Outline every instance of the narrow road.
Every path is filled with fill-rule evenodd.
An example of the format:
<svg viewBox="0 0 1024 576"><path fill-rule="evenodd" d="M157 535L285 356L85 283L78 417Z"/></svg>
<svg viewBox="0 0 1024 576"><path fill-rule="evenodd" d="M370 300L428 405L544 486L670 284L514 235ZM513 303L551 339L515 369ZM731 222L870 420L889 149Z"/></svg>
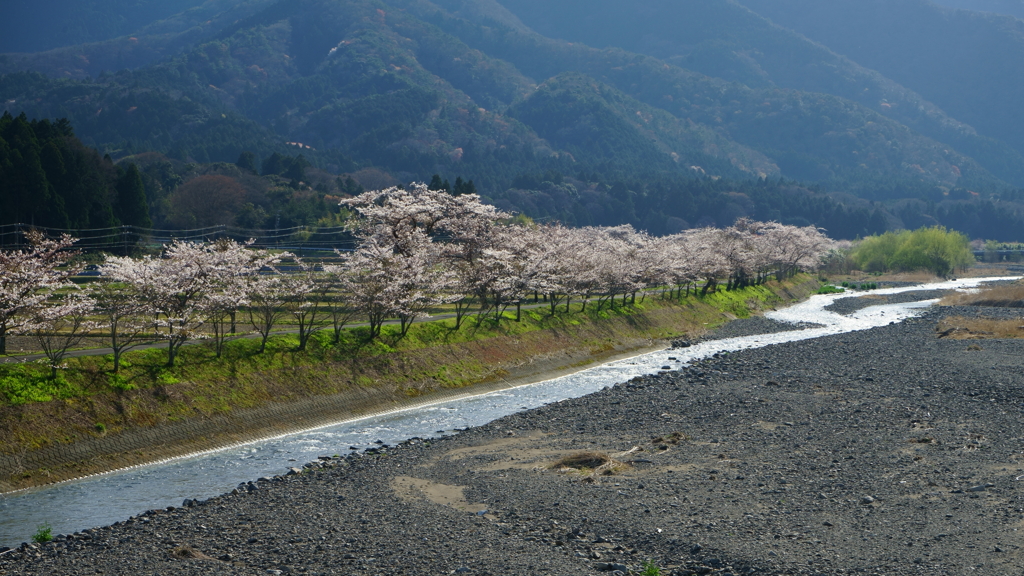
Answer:
<svg viewBox="0 0 1024 576"><path fill-rule="evenodd" d="M42 359L46 359L46 355L41 353L32 354L0 356L0 364L7 363L20 363L31 362ZM79 357L112 354L114 349L108 348L87 348L68 352L64 357ZM141 350L161 347L164 344L162 340L143 343L130 349L133 350ZM455 318L456 313L445 313L430 316L426 321L434 321ZM551 306L546 301L522 306L522 310L541 308ZM262 337L257 333L251 333L231 338L229 340L249 339ZM272 331L270 335L297 334L298 330ZM368 322L346 324L346 328L354 328L370 326ZM197 340L184 344L188 346L200 345L205 340ZM399 319L385 321L384 325L399 325ZM667 290L648 291L647 295L661 294ZM594 302L593 297L586 302ZM476 314L467 314L466 316L473 316ZM564 306L560 302L559 306Z"/></svg>

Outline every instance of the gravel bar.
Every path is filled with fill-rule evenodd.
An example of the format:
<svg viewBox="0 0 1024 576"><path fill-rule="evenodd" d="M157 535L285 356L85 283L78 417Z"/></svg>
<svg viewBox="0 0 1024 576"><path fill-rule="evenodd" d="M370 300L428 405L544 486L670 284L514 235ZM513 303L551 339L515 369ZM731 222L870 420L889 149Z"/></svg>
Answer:
<svg viewBox="0 0 1024 576"><path fill-rule="evenodd" d="M667 575L878 575L1021 574L1024 516L1024 340L957 341L936 338L935 325L942 315L976 313L978 309L934 308L918 319L865 331L720 355L679 371L639 378L582 398L567 400L434 440L413 440L342 458L328 456L282 476L242 485L233 493L169 510L152 511L118 524L0 553L0 574L125 574L549 575L626 574L650 559ZM551 468L561 458L590 451L593 470Z"/></svg>
<svg viewBox="0 0 1024 576"><path fill-rule="evenodd" d="M829 311L844 315L848 315L865 308L878 305L905 303L942 298L953 292L948 290L919 290L885 295L868 292L861 295L838 299L824 309Z"/></svg>

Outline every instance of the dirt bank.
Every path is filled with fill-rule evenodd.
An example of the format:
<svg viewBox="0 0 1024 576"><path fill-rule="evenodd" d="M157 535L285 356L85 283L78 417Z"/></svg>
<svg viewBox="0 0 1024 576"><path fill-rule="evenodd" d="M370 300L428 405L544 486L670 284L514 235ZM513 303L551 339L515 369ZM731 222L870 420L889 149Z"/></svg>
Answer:
<svg viewBox="0 0 1024 576"><path fill-rule="evenodd" d="M611 569L639 570L648 559L672 575L819 574L1019 574L1022 558L1024 446L1024 340L985 340L977 344L938 338L934 328L942 316L968 312L938 308L919 319L869 330L723 355L679 371L638 379L591 395L505 417L485 426L433 441L416 440L306 467L302 474L253 482L234 493L171 511L156 512L39 548L23 548L0 556L0 574L385 574L554 575L611 573ZM575 459L593 468L560 468L556 463L583 451L598 455Z"/></svg>
<svg viewBox="0 0 1024 576"><path fill-rule="evenodd" d="M327 364L278 366L216 382L188 380L152 388L121 392L108 390L84 397L0 408L0 491L38 485L301 430L352 417L468 393L479 393L562 375L599 361L658 347L673 337L697 334L734 316L720 310L747 311L801 299L818 287L816 280L804 279L783 284L772 283L746 298L740 292L716 305L689 299L678 305L651 295L643 306L628 313L576 317L553 328L429 346L383 354L366 354Z"/></svg>

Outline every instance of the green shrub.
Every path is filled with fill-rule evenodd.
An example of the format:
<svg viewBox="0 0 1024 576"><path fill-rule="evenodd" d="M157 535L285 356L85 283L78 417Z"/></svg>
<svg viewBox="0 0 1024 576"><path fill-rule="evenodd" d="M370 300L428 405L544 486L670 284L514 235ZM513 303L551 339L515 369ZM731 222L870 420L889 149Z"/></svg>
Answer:
<svg viewBox="0 0 1024 576"><path fill-rule="evenodd" d="M817 294L827 294L844 293L845 291L844 289L831 285L823 285L818 289Z"/></svg>
<svg viewBox="0 0 1024 576"><path fill-rule="evenodd" d="M44 523L38 527L36 533L32 537L33 541L40 544L48 542L53 539L51 526L47 523Z"/></svg>
<svg viewBox="0 0 1024 576"><path fill-rule="evenodd" d="M646 560L643 565L639 576L661 576L661 569L651 560Z"/></svg>
<svg viewBox="0 0 1024 576"><path fill-rule="evenodd" d="M851 258L860 270L869 272L909 271L927 270L941 277L949 276L953 271L970 266L975 261L967 237L961 233L938 226L912 231L888 232L880 236L872 236L864 239L852 251Z"/></svg>

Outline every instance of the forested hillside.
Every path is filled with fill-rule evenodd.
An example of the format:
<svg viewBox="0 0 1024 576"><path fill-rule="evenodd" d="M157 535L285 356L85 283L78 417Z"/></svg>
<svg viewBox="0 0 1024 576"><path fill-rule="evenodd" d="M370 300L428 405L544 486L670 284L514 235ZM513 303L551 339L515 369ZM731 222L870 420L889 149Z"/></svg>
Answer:
<svg viewBox="0 0 1024 576"><path fill-rule="evenodd" d="M135 32L150 23L168 18L202 4L204 0L10 0L4 3L4 17L0 25L0 52L37 52L65 46L103 41Z"/></svg>
<svg viewBox="0 0 1024 576"><path fill-rule="evenodd" d="M340 166L342 156L420 178L442 171L470 172L482 190L505 189L518 173L547 170L602 172L605 177L631 176L643 172L687 174L695 166L722 164L755 177L779 171L786 177L830 183L860 192L893 186L998 186L1000 181L978 163L858 103L836 97L764 86L751 87L699 74L660 60L615 49L598 49L551 40L523 28L489 26L454 15L431 3L394 0L388 5L368 0L304 0L277 4L220 32L219 37L161 64L78 82L8 74L0 83L0 95L12 109L37 117L70 117L85 141L115 156L151 149L182 159L231 161L242 148L269 154L280 140L302 143ZM545 137L552 134L523 120L540 121L536 115L506 114L508 107L525 100L543 81L567 72L581 72L648 106L629 112L636 117L665 117L649 110L659 108L678 118L672 131L688 134L677 151L663 139L658 146L675 161L668 165L621 158L600 147L573 153ZM624 126L610 121L573 129L590 131L590 138L621 139ZM571 103L548 101L549 113L572 119ZM649 139L649 127L631 124L631 138ZM486 13L500 16L500 5Z"/></svg>
<svg viewBox="0 0 1024 576"><path fill-rule="evenodd" d="M1024 118L1013 103L1020 102L1024 96L1024 21L1006 15L943 8L926 0L836 0L825 2L810 0L742 0L745 5L781 24L799 32L915 91L956 118L971 125L983 135L1006 142L1020 151L1024 150Z"/></svg>
<svg viewBox="0 0 1024 576"><path fill-rule="evenodd" d="M566 0L558 2L539 0L498 0L536 31L547 36L599 47L616 47L656 57L674 65L755 88L777 87L830 94L847 99L904 125L923 135L948 144L977 161L996 176L1018 185L1024 185L1024 156L1009 145L978 134L972 127L956 120L918 94L879 73L838 54L798 33L775 24L735 2L724 0L651 0L638 6L613 0Z"/></svg>
<svg viewBox="0 0 1024 576"><path fill-rule="evenodd" d="M16 50L53 49L36 53L0 55L0 105L15 118L66 120L82 143L119 166L138 165L155 225L194 226L213 221L255 228L279 224L308 225L339 218L327 199L361 187L461 177L493 202L531 216L581 224L632 224L658 234L706 224L727 225L740 216L825 226L839 238L940 223L971 233L1012 239L1023 199L1013 188L1024 184L1024 158L1009 137L1013 106L997 106L1006 121L1000 130L934 98L932 87L907 83L790 24L766 19L753 0L653 0L638 6L604 0L547 3L534 0L182 0L162 5L136 1L105 28L86 24L101 3L79 3L64 12L80 16L92 44L64 46L41 37L34 47L12 36L6 40ZM218 208L187 203L199 177L224 184ZM935 15L983 24L1017 22L1007 17L929 7ZM776 12L798 7L800 0L775 2ZM302 178L287 174L301 153ZM901 0L885 10L909 10L915 2ZM23 29L39 28L27 17Z"/></svg>

